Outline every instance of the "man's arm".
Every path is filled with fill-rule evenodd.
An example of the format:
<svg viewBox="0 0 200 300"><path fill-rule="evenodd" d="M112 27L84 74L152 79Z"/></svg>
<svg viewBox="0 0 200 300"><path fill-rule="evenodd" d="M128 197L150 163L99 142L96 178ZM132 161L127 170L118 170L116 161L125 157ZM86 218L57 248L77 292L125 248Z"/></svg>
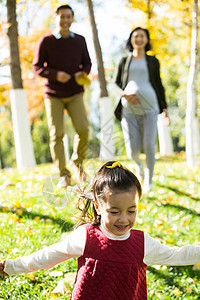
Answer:
<svg viewBox="0 0 200 300"><path fill-rule="evenodd" d="M91 61L87 47L86 43L85 38L83 38L82 51L82 67L81 71L83 72L83 71L87 73L88 75L91 69L91 65L92 67Z"/></svg>
<svg viewBox="0 0 200 300"><path fill-rule="evenodd" d="M36 74L49 79L52 80L58 81L62 83L65 83L71 79L71 75L68 74L68 73L61 71L57 71L59 70L48 67L47 62L47 53L46 49L47 45L47 42L44 36L38 42L35 53L33 61L33 68Z"/></svg>

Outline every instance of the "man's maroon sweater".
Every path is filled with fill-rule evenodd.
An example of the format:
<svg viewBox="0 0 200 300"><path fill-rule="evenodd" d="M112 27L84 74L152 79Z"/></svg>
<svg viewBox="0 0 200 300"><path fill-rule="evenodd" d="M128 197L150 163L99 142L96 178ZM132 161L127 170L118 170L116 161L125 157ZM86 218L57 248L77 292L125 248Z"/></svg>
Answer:
<svg viewBox="0 0 200 300"><path fill-rule="evenodd" d="M63 97L69 97L73 95L84 91L83 86L78 85L75 81L73 74L80 71L84 71L88 74L91 68L91 62L84 37L75 33L73 37L56 39L54 35L50 34L42 37L39 41L36 50L33 62L33 67L35 72L39 75L46 78L45 85L45 97L52 96L60 98ZM59 71L63 71L73 76L67 83L61 83L56 80L57 72Z"/></svg>

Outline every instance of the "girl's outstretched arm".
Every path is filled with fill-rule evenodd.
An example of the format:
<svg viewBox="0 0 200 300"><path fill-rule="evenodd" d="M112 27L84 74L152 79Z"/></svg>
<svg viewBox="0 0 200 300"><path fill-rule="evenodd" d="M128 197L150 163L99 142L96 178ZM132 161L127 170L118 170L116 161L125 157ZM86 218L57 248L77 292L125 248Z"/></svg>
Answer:
<svg viewBox="0 0 200 300"><path fill-rule="evenodd" d="M146 233L145 234L145 244L144 259L144 263L148 265L166 265L170 266L193 265L199 263L200 263L200 246L196 245L188 245L180 247L170 247L167 245L162 244L157 240L151 237Z"/></svg>
<svg viewBox="0 0 200 300"><path fill-rule="evenodd" d="M84 250L85 243L86 237L86 230L84 225L67 235L65 239L60 242L44 248L27 256L19 257L15 259L11 260L5 260L5 266L3 270L6 274L11 275L15 275L23 273L27 273L37 271L41 269L49 269L57 264L69 259L73 257L78 257L82 255Z"/></svg>

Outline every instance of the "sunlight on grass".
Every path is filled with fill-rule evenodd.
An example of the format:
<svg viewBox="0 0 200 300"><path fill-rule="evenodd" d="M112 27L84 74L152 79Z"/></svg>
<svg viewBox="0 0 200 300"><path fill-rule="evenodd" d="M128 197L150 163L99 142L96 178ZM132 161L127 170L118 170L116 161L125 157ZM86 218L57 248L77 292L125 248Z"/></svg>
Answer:
<svg viewBox="0 0 200 300"><path fill-rule="evenodd" d="M0 259L9 258L14 258L20 255L25 255L58 241L66 234L70 232L77 220L76 197L71 193L66 203L60 202L66 195L57 190L52 201L48 201L48 195L44 197L43 188L44 182L51 175L56 173L53 164L37 166L34 170L21 172L11 169L0 171L0 213L1 221L0 240ZM187 168L183 154L170 157L157 157L156 161L153 190L147 195L143 195L139 207L138 221L136 227L147 232L153 237L171 246L180 246L194 243L200 245L200 172L198 168L191 170ZM70 299L70 294L72 287L77 265L76 259L72 259L49 270L42 270L33 274L29 274L5 278L0 281L0 299ZM179 267L153 266L148 268L147 274L149 299L199 299L200 289L200 266ZM93 159L85 162L86 171L90 180L103 163ZM134 163L120 157L122 164L134 171ZM57 205L54 205L54 199L58 199ZM59 282L60 290L56 291Z"/></svg>

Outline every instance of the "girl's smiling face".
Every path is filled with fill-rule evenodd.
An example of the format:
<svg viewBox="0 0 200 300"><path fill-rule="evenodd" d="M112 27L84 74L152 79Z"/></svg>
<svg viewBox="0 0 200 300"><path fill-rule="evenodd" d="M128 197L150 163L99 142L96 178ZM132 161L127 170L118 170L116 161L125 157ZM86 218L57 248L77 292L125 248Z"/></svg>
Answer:
<svg viewBox="0 0 200 300"><path fill-rule="evenodd" d="M125 192L120 191L118 192L109 192L106 196L105 201L101 201L99 204L95 202L95 207L99 215L101 215L101 224L111 233L115 235L120 236L126 234L135 224L137 215L139 198L138 193L135 189Z"/></svg>

